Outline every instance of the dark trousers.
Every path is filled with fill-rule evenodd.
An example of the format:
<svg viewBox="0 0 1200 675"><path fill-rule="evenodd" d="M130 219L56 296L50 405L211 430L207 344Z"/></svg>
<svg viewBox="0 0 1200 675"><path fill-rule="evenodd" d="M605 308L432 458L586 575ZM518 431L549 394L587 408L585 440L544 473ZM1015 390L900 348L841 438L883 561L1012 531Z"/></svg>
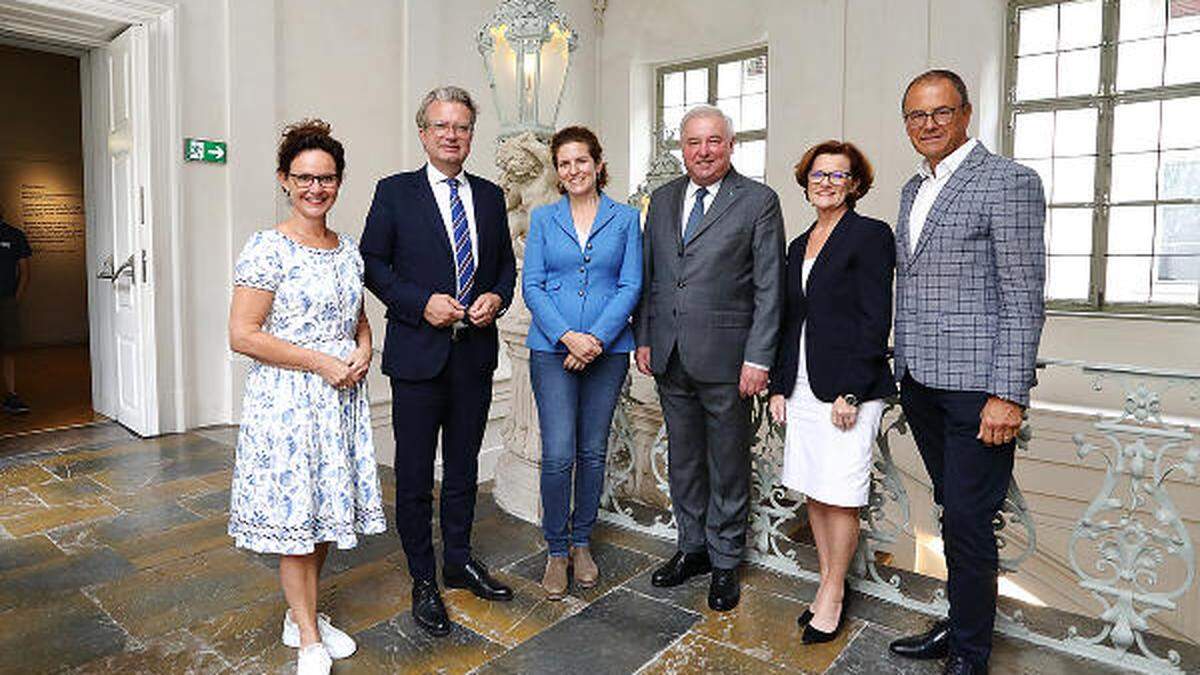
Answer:
<svg viewBox="0 0 1200 675"><path fill-rule="evenodd" d="M673 350L664 374L655 378L668 434L668 475L673 509L678 529L678 549L689 554L707 550L714 566L730 570L741 563L745 546L750 486L750 400L740 398L737 383L703 383L695 380L685 371L677 351Z"/></svg>
<svg viewBox="0 0 1200 675"><path fill-rule="evenodd" d="M944 390L923 386L906 373L901 383L901 404L934 488L934 499L942 508L942 531L948 574L947 588L949 600L950 651L980 665L986 665L990 654L996 607L998 558L993 519L1006 497L1014 461L1014 443L987 447L978 438L981 411L988 397L985 392Z"/></svg>
<svg viewBox="0 0 1200 675"><path fill-rule="evenodd" d="M393 400L392 419L396 448L395 462L397 527L412 578L434 580L436 575L431 526L435 455L440 431L443 469L440 502L440 522L443 544L443 566L465 565L470 556L470 533L474 515L478 477L478 459L492 394L492 372L480 373L475 361L463 352L466 343L455 343L444 370L430 380L419 381L391 380Z"/></svg>

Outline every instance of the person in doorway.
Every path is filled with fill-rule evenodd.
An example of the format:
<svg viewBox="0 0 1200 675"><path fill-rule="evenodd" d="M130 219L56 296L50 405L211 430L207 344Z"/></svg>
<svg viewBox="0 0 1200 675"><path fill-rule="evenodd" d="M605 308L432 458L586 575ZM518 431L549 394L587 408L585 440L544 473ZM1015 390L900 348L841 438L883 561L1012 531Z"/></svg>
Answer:
<svg viewBox="0 0 1200 675"><path fill-rule="evenodd" d="M751 398L766 390L784 305L785 238L778 195L768 186L738 174L730 165L734 142L734 123L718 108L708 105L691 108L682 119L680 133L686 175L668 183L652 193L645 224L643 292L636 323L636 362L640 373L654 374L669 437L668 466L670 492L678 529L678 552L652 575L653 586L671 587L711 571L708 605L716 611L731 611L740 600L739 566L745 550L750 491Z"/></svg>
<svg viewBox="0 0 1200 675"><path fill-rule="evenodd" d="M942 507L942 530L947 568L948 617L924 633L891 642L892 653L921 660L947 657L943 672L958 675L986 673L991 648L997 597L998 551L993 522L1007 494L1014 462L1015 440L1036 379L1036 359L1044 318L1045 251L1044 246L1045 196L1036 171L992 153L968 134L972 110L964 80L950 70L930 70L911 80L901 99L903 120L912 146L924 160L902 190L896 235L897 259L894 370L900 385L901 404L933 486L935 502Z"/></svg>
<svg viewBox="0 0 1200 675"><path fill-rule="evenodd" d="M592 130L573 125L554 134L549 148L558 174L562 200L533 210L526 247L522 289L532 320L526 344L530 350L530 377L538 408L542 450L541 479L542 525L548 553L542 586L550 600L563 599L568 587L568 566L573 567L575 582L584 589L595 585L600 571L590 553L590 533L596 520L604 477L609 432L618 397L628 372L629 354L634 348L630 317L640 298L642 271L640 216L634 208L615 202L601 191L608 178L600 144Z"/></svg>
<svg viewBox="0 0 1200 675"><path fill-rule="evenodd" d="M883 412L883 398L896 392L887 358L887 343L890 330L895 252L893 232L886 223L858 214L853 207L870 189L873 179L872 165L854 144L831 140L809 148L795 168L796 179L818 215L815 223L789 246L787 268L787 302L780 345L770 379L770 411L776 422L787 425L782 484L805 495L806 508L817 549L821 579L813 605L800 616L804 644L828 642L836 638L844 624L848 603L845 580L858 541L859 509L868 503L873 445Z"/></svg>
<svg viewBox="0 0 1200 675"><path fill-rule="evenodd" d="M288 219L251 237L236 262L229 329L231 349L254 360L246 380L242 424L238 435L228 531L240 548L280 555L280 580L287 603L282 638L285 645L299 648L297 672L301 675L329 673L332 658L346 658L357 649L354 640L317 611L318 579L331 542L343 550L357 545L356 534L378 534L387 530L376 467L365 379L372 357L371 330L364 311L363 262L353 240L326 227L327 214L337 199L345 167L343 145L331 136L329 125L319 120L306 120L287 127L278 150L277 179L291 206Z"/></svg>
<svg viewBox="0 0 1200 675"><path fill-rule="evenodd" d="M417 107L416 124L428 162L418 169L379 180L361 240L367 287L386 305L388 321L382 368L391 380L395 458L397 526L413 582L411 612L417 624L433 637L449 635L451 626L436 580L436 566L431 529L435 455L441 435L442 473L440 515L443 549L443 582L449 587L466 589L488 601L511 601L512 590L491 576L484 564L472 557L470 537L476 503L479 455L492 398L493 375L498 364L499 342L495 321L512 302L516 273L504 195L498 186L462 169L471 149L477 109L469 93L456 86L443 86L430 91Z"/></svg>
<svg viewBox="0 0 1200 675"><path fill-rule="evenodd" d="M17 395L16 378L16 359L14 353L21 340L21 331L19 307L29 287L32 250L23 231L5 222L0 210L0 360L3 372L4 396L1 406L5 412L11 414L29 413L29 406Z"/></svg>

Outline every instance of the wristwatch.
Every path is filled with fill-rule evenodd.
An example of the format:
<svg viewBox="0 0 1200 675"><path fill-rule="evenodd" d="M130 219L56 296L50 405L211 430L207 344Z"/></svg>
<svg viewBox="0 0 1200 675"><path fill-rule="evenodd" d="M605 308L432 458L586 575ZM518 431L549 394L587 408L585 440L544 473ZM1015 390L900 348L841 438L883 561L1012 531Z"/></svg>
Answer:
<svg viewBox="0 0 1200 675"><path fill-rule="evenodd" d="M853 393L847 393L842 395L843 400L849 405L853 407L858 407L859 403L860 403L858 399Z"/></svg>

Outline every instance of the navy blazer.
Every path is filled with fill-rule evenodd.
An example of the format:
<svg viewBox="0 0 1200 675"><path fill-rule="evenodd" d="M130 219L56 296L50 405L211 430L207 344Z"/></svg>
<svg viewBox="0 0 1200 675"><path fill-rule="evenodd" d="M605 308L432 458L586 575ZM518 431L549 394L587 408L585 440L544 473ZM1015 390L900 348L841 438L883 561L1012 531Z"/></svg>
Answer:
<svg viewBox="0 0 1200 675"><path fill-rule="evenodd" d="M359 247L365 264L365 285L386 305L387 327L381 370L396 379L415 381L431 379L441 372L450 354L452 329L434 327L424 319L424 308L433 293L456 294L456 268L451 244L424 167L415 171L391 175L378 182ZM478 242L474 291L475 298L486 292L496 293L502 300L501 314L512 301L516 273L504 195L497 185L468 173ZM498 364L498 334L494 323L487 327L470 329L465 351L481 373L491 373Z"/></svg>
<svg viewBox="0 0 1200 675"><path fill-rule="evenodd" d="M642 283L642 251L639 213L630 206L617 203L602 192L596 216L584 248L578 240L568 198L533 209L525 252L522 283L523 297L533 319L526 344L531 350L565 352L560 339L568 331L589 333L601 341L606 353L628 353L634 349L634 341L629 319L639 300Z"/></svg>
<svg viewBox="0 0 1200 675"><path fill-rule="evenodd" d="M842 216L815 260L806 289L802 286L802 268L811 228L792 242L788 249L786 279L787 300L781 339L770 379L769 393L790 396L796 381L801 330L804 326L808 380L814 395L823 402L832 402L840 395L852 393L861 401L883 398L896 392L895 385L887 359L887 347L892 318L893 282L896 255L893 232L886 223L849 210Z"/></svg>

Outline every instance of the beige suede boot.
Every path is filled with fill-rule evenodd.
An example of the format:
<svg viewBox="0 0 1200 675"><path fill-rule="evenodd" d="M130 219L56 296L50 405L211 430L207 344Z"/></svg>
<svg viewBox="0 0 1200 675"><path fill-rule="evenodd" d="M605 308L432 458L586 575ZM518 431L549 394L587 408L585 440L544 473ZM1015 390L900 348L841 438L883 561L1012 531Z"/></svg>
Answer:
<svg viewBox="0 0 1200 675"><path fill-rule="evenodd" d="M548 556L546 567L541 584L549 600L561 600L566 594L568 586L568 558L562 557Z"/></svg>
<svg viewBox="0 0 1200 675"><path fill-rule="evenodd" d="M596 585L599 574L598 568L590 554L590 548L586 546L572 547L570 551L575 580L581 588L590 588Z"/></svg>

